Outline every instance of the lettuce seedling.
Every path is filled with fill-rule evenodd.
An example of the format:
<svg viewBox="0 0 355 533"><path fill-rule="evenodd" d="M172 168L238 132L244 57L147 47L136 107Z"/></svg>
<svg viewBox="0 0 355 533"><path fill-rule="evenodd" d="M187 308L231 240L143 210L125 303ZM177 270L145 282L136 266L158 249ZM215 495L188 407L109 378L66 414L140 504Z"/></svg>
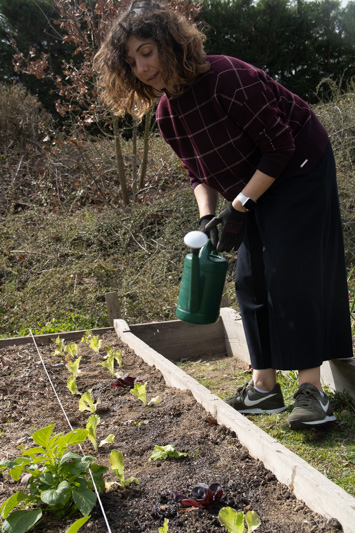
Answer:
<svg viewBox="0 0 355 533"><path fill-rule="evenodd" d="M167 518L164 518L164 521L163 526L158 528L158 533L168 533L169 525L168 527L169 521Z"/></svg>
<svg viewBox="0 0 355 533"><path fill-rule="evenodd" d="M188 454L184 452L179 452L171 445L161 446L155 445L152 453L149 459L149 461L156 461L165 460L169 458L175 458L180 459L178 458L186 457Z"/></svg>
<svg viewBox="0 0 355 533"><path fill-rule="evenodd" d="M63 357L65 356L65 342L63 338L61 338L58 336L55 341L56 347L56 348L52 353L51 355L54 356L59 355Z"/></svg>
<svg viewBox="0 0 355 533"><path fill-rule="evenodd" d="M65 351L67 355L66 355L65 359L67 363L69 363L71 358L77 357L79 354L79 347L77 343L72 342L65 347Z"/></svg>
<svg viewBox="0 0 355 533"><path fill-rule="evenodd" d="M95 353L99 353L101 349L102 345L102 340L97 336L92 336L90 340L89 346Z"/></svg>
<svg viewBox="0 0 355 533"><path fill-rule="evenodd" d="M249 511L245 514L241 511L239 512L234 509L230 507L225 507L219 510L218 518L222 526L226 528L229 533L244 533L245 529L244 521L246 521L248 530L246 531L250 533L257 529L261 524L258 514L254 511Z"/></svg>
<svg viewBox="0 0 355 533"><path fill-rule="evenodd" d="M90 456L81 456L69 450L69 447L81 444L87 438L88 432L83 429L76 429L66 434L61 433L52 435L55 423L33 433L32 438L36 445L28 450L23 450L20 456L13 460L4 460L0 462L0 471L8 469L10 476L18 482L23 475L29 475L28 486L28 492L19 491L6 500L0 507L0 513L4 520L2 530L8 532L26 532L41 518L43 513L47 511L55 512L58 517L75 512L79 510L83 516L88 516L96 503L96 496L90 474L90 469L98 491L104 490L103 474L108 468L94 463L95 458ZM14 510L20 504L22 510ZM23 445L18 448L23 449Z"/></svg>
<svg viewBox="0 0 355 533"><path fill-rule="evenodd" d="M124 488L128 486L129 484L133 483L140 484L136 477L130 477L125 480L124 473L124 467L123 456L121 452L117 450L112 450L109 456L109 461L112 469L118 477L120 481L120 485ZM109 484L110 487L113 484L118 484L115 482Z"/></svg>
<svg viewBox="0 0 355 533"><path fill-rule="evenodd" d="M80 355L74 362L70 362L70 360L67 364L68 371L76 378L80 372L79 367L82 357Z"/></svg>
<svg viewBox="0 0 355 533"><path fill-rule="evenodd" d="M100 398L95 404L91 394L91 390L82 395L79 401L79 409L80 411L84 411L86 410L92 413L95 413L97 406L97 405L101 403L101 402Z"/></svg>
<svg viewBox="0 0 355 533"><path fill-rule="evenodd" d="M111 357L113 354L113 356L120 368L122 367L122 355L120 351L121 350L115 350L108 345L105 345L105 352L106 350L107 357Z"/></svg>
<svg viewBox="0 0 355 533"><path fill-rule="evenodd" d="M100 421L100 417L99 416L94 414L90 416L87 423L86 428L88 432L88 437L92 444L93 444L95 451L97 450L97 445L96 428Z"/></svg>
<svg viewBox="0 0 355 533"><path fill-rule="evenodd" d="M209 486L204 483L200 483L192 489L192 498L189 498L179 492L173 492L172 496L175 502L180 503L184 505L189 507L193 507L204 508L212 505L215 503L219 502L223 494L223 491L221 487L218 483L214 483Z"/></svg>
<svg viewBox="0 0 355 533"><path fill-rule="evenodd" d="M100 441L99 447L101 447L105 445L106 444L112 444L114 442L115 436L116 435L110 434L104 440Z"/></svg>
<svg viewBox="0 0 355 533"><path fill-rule="evenodd" d="M115 361L117 361L115 353L113 350L111 350L106 357L106 360L97 364L102 366L108 369L112 376L115 376L115 368L114 370Z"/></svg>
<svg viewBox="0 0 355 533"><path fill-rule="evenodd" d="M147 405L147 401L146 397L147 393L146 388L146 383L141 383L136 381L134 385L134 388L130 390L130 393L137 396L137 397L143 404L145 406Z"/></svg>
<svg viewBox="0 0 355 533"><path fill-rule="evenodd" d="M75 395L80 395L80 393L77 387L76 379L73 375L69 377L67 381L67 387L72 394Z"/></svg>

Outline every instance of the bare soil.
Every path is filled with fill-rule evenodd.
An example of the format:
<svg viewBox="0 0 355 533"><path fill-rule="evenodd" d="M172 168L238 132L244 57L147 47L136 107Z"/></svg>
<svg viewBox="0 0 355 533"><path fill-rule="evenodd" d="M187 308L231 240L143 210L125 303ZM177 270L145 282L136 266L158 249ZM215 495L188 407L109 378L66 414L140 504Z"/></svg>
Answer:
<svg viewBox="0 0 355 533"><path fill-rule="evenodd" d="M87 345L80 344L81 372L76 381L81 393L91 390L94 397L101 400L98 410L100 421L97 431L97 442L101 441L111 433L115 435L115 443L101 447L95 452L89 440L84 443L85 452L96 457L98 463L109 466L108 457L112 448L123 452L126 477L135 476L140 483L124 489L115 487L100 496L111 532L119 533L157 533L166 516L169 520L169 533L204 533L225 532L217 517L220 507L230 506L239 511L255 510L262 521L257 532L304 533L324 532L333 533L343 530L338 522L313 513L268 471L261 462L252 458L233 432L217 424L189 393L167 387L160 372L144 363L135 353L117 339L114 332L103 335L103 343L120 350L123 358L122 372L147 382L148 400L159 395L163 401L157 406L146 406L127 390L116 389L110 385L115 381L106 368L96 364L103 361L103 352L95 355ZM34 344L0 348L0 458L13 459L19 454L17 446L31 447L31 433L56 422L55 433L70 431ZM85 428L89 413L78 409L78 397L71 394L67 388L68 370L60 357L51 355L55 345L39 346L40 354L72 427ZM178 491L190 496L192 488L200 483L210 484L217 482L224 488L220 503L205 509L185 507L173 501L172 492ZM64 533L80 515L57 520L45 516L33 531L51 533ZM177 450L189 454L185 459L169 459L161 462L149 461L154 446L172 444ZM89 520L80 531L104 533L108 531L100 506L96 505ZM0 476L0 503L23 486L2 472ZM104 478L111 481L118 480L110 469Z"/></svg>

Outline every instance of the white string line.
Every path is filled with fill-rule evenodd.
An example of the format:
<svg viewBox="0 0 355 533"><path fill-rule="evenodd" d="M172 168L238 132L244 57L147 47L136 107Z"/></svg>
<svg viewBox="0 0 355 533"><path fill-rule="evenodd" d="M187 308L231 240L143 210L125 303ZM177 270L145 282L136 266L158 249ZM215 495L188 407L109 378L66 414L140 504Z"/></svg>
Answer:
<svg viewBox="0 0 355 533"><path fill-rule="evenodd" d="M29 331L36 349L41 362L50 384L54 392L56 398L62 411L71 431L73 431L73 428L71 424L63 406L52 381L40 352L38 346L34 337L31 328ZM99 493L95 482L93 476L90 466L89 467L89 472L95 491L106 525L108 532L112 533L109 524ZM79 443L77 447L79 447L83 456L85 456L84 450Z"/></svg>

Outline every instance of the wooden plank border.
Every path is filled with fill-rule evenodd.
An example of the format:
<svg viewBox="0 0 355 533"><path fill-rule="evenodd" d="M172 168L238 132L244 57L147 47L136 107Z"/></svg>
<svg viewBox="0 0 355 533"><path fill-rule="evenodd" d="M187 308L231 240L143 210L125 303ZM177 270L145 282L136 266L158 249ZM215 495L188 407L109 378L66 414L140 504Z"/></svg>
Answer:
<svg viewBox="0 0 355 533"><path fill-rule="evenodd" d="M74 340L80 338L84 335L87 330L76 330L78 331L61 332L46 334L34 335L35 340L38 345L43 345L48 344L53 341L58 337L69 340ZM22 337L13 337L2 339L0 339L0 349L8 346L16 346L33 343L31 336L24 336ZM94 335L102 335L108 332L113 332L115 328L111 327L102 328L90 329Z"/></svg>
<svg viewBox="0 0 355 533"><path fill-rule="evenodd" d="M114 328L119 338L150 366L155 366L163 375L167 385L183 390L190 390L195 398L218 422L235 432L239 440L249 451L252 456L262 461L266 468L273 472L278 481L288 486L299 500L303 501L309 508L327 518L335 518L341 523L344 533L354 533L355 515L355 499L349 494L312 467L305 461L289 450L256 426L248 419L209 391L194 379L132 333L127 323L122 319L114 321Z"/></svg>

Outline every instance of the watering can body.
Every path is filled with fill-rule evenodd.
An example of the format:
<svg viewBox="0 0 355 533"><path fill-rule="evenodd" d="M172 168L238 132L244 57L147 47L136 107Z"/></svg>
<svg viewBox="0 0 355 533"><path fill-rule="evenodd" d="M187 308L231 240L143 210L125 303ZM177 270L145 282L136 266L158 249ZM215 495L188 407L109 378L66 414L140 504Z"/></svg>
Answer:
<svg viewBox="0 0 355 533"><path fill-rule="evenodd" d="M184 267L176 312L176 316L183 321L198 324L209 324L218 321L221 300L228 266L227 260L219 256L213 251L211 253L211 244L209 239L206 244L201 248L199 252L195 251L186 255L184 262Z"/></svg>

